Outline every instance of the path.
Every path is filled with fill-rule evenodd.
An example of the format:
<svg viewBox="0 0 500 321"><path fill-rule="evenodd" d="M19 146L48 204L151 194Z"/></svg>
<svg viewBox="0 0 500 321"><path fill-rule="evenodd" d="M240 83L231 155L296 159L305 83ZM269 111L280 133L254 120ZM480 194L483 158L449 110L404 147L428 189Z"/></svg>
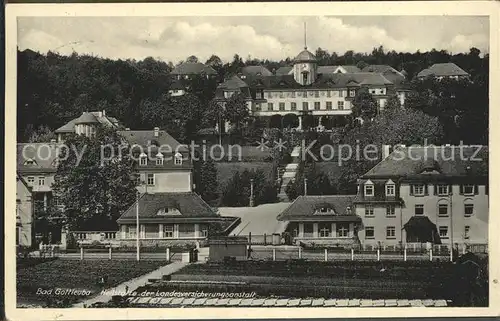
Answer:
<svg viewBox="0 0 500 321"><path fill-rule="evenodd" d="M280 175L281 175L281 184L279 193L278 197L280 201L288 202L289 200L286 194L286 188L289 182L295 178L300 161L300 154L301 148L298 146L292 150L291 155L292 161L288 164L286 166Z"/></svg>
<svg viewBox="0 0 500 321"><path fill-rule="evenodd" d="M89 306L95 303L102 302L106 302L110 301L114 293L125 293L127 286L129 293L136 290L136 289L149 283L148 279L162 279L162 276L172 274L178 271L187 265L189 263L174 262L149 273L127 281L122 283L115 287L104 290L109 293L98 295L94 297L79 303L72 306L78 308Z"/></svg>

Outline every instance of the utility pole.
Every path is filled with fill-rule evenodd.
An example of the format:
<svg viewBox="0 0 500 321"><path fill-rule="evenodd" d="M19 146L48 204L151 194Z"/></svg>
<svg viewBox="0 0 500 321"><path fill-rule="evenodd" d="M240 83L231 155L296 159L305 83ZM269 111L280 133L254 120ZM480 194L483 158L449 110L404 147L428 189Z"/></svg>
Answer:
<svg viewBox="0 0 500 321"><path fill-rule="evenodd" d="M253 207L254 205L254 179L252 179L254 178L250 179L250 207Z"/></svg>
<svg viewBox="0 0 500 321"><path fill-rule="evenodd" d="M453 237L453 208L452 201L453 189L453 185L451 185L451 191L449 191L450 207L450 261L453 262L453 252L454 248Z"/></svg>
<svg viewBox="0 0 500 321"><path fill-rule="evenodd" d="M139 261L140 259L140 248L139 229L139 191L137 191L136 196L136 260Z"/></svg>

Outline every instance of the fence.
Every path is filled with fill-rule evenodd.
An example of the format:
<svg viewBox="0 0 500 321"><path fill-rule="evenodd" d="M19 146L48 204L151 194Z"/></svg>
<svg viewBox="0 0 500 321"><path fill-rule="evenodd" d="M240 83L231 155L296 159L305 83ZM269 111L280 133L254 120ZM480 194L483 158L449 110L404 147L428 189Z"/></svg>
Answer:
<svg viewBox="0 0 500 321"><path fill-rule="evenodd" d="M272 260L274 261L296 259L303 259L313 261L372 261L393 260L412 261L410 260L448 261L452 259L452 254L447 245L435 245L428 247L424 244L416 244L405 247L393 246L383 246L379 247L373 246L361 246L349 249L343 248L305 248L294 246L251 246L250 258L258 260ZM487 253L487 246L483 244L474 246L463 246L453 254L457 256L468 252L477 253Z"/></svg>

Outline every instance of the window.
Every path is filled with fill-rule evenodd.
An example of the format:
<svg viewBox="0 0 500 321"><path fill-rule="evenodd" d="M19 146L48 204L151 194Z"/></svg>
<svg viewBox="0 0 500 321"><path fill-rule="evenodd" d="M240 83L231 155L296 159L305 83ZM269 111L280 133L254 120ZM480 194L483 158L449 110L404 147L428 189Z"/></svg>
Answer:
<svg viewBox="0 0 500 321"><path fill-rule="evenodd" d="M174 158L175 159L174 161L175 165L182 165L183 159L183 158L182 154L178 153L177 152Z"/></svg>
<svg viewBox="0 0 500 321"><path fill-rule="evenodd" d="M207 236L208 238L208 230L209 229L205 228L201 230L201 236L206 238Z"/></svg>
<svg viewBox="0 0 500 321"><path fill-rule="evenodd" d="M395 185L393 184L387 184L386 187L386 196L395 196Z"/></svg>
<svg viewBox="0 0 500 321"><path fill-rule="evenodd" d="M284 111L285 109L285 103L284 102L280 102L279 105L279 109L280 111Z"/></svg>
<svg viewBox="0 0 500 321"><path fill-rule="evenodd" d="M36 179L32 176L28 176L30 177L27 177L27 183L31 185L33 185L35 180Z"/></svg>
<svg viewBox="0 0 500 321"><path fill-rule="evenodd" d="M140 166L146 166L147 164L147 156L143 155L145 156L141 156L140 159Z"/></svg>
<svg viewBox="0 0 500 321"><path fill-rule="evenodd" d="M294 111L297 109L297 106L295 102L292 102L291 105L291 110Z"/></svg>
<svg viewBox="0 0 500 321"><path fill-rule="evenodd" d="M464 229L464 239L469 239L470 227L471 226L465 226Z"/></svg>
<svg viewBox="0 0 500 321"><path fill-rule="evenodd" d="M437 190L437 195L442 195L440 196L447 195L449 194L448 189L448 185L443 185L441 184L436 186Z"/></svg>
<svg viewBox="0 0 500 321"><path fill-rule="evenodd" d="M386 216L389 217L394 217L395 215L395 205L387 205L386 208Z"/></svg>
<svg viewBox="0 0 500 321"><path fill-rule="evenodd" d="M374 239L374 227L365 227L365 239Z"/></svg>
<svg viewBox="0 0 500 321"><path fill-rule="evenodd" d="M331 97L331 91L327 91L327 93L326 91L327 97Z"/></svg>
<svg viewBox="0 0 500 321"><path fill-rule="evenodd" d="M155 184L155 178L154 174L152 174L148 173L147 176L147 185L150 186L154 186Z"/></svg>
<svg viewBox="0 0 500 321"><path fill-rule="evenodd" d="M337 237L348 237L349 227L349 225L345 223L337 223L336 227L336 231Z"/></svg>
<svg viewBox="0 0 500 321"><path fill-rule="evenodd" d="M163 165L163 155L159 154L158 153L156 160L156 165Z"/></svg>
<svg viewBox="0 0 500 321"><path fill-rule="evenodd" d="M424 213L424 205L422 204L416 204L415 207L414 211L415 215L423 215Z"/></svg>
<svg viewBox="0 0 500 321"><path fill-rule="evenodd" d="M332 110L332 102L326 102L326 109L328 110Z"/></svg>
<svg viewBox="0 0 500 321"><path fill-rule="evenodd" d="M24 164L27 165L34 165L35 164L34 160L30 159L26 160Z"/></svg>
<svg viewBox="0 0 500 321"><path fill-rule="evenodd" d="M356 93L356 91L352 89L350 90L349 91L349 95L350 97L354 97Z"/></svg>
<svg viewBox="0 0 500 321"><path fill-rule="evenodd" d="M345 96L343 95L344 91L342 90L341 89L338 93L339 97L343 98L341 97Z"/></svg>
<svg viewBox="0 0 500 321"><path fill-rule="evenodd" d="M446 203L442 203L438 204L438 216L448 216L448 204Z"/></svg>
<svg viewBox="0 0 500 321"><path fill-rule="evenodd" d="M331 224L329 223L321 223L319 226L319 237L330 237L331 231Z"/></svg>
<svg viewBox="0 0 500 321"><path fill-rule="evenodd" d="M38 185L40 186L44 186L45 184L45 177L41 176L39 177L38 178Z"/></svg>
<svg viewBox="0 0 500 321"><path fill-rule="evenodd" d="M268 111L273 111L273 103L268 103Z"/></svg>
<svg viewBox="0 0 500 321"><path fill-rule="evenodd" d="M474 212L474 205L472 204L464 204L464 215L467 217L472 216Z"/></svg>
<svg viewBox="0 0 500 321"><path fill-rule="evenodd" d="M373 205L367 204L365 207L365 215L366 217L370 217L374 216L374 209Z"/></svg>
<svg viewBox="0 0 500 321"><path fill-rule="evenodd" d="M339 110L343 110L344 108L344 102L342 101L338 101L337 106Z"/></svg>
<svg viewBox="0 0 500 321"><path fill-rule="evenodd" d="M475 186L473 185L462 185L462 194L465 195L474 195L475 190Z"/></svg>
<svg viewBox="0 0 500 321"><path fill-rule="evenodd" d="M174 226L171 224L166 224L168 225L164 225L164 237L167 238L173 238L174 236Z"/></svg>
<svg viewBox="0 0 500 321"><path fill-rule="evenodd" d="M279 98L284 98L285 94L284 92L280 92L279 94Z"/></svg>
<svg viewBox="0 0 500 321"><path fill-rule="evenodd" d="M439 226L439 236L442 238L448 238L448 226Z"/></svg>
<svg viewBox="0 0 500 321"><path fill-rule="evenodd" d="M314 93L315 98L319 98L320 94L320 92L319 91L315 91L315 95Z"/></svg>
<svg viewBox="0 0 500 321"><path fill-rule="evenodd" d="M394 239L396 236L395 231L396 233L396 230L394 226L390 226L386 227L386 238L389 239Z"/></svg>
<svg viewBox="0 0 500 321"><path fill-rule="evenodd" d="M364 187L365 191L365 196L374 196L374 186L372 184L367 183Z"/></svg>
<svg viewBox="0 0 500 321"><path fill-rule="evenodd" d="M413 193L414 195L419 196L423 196L425 193L425 189L423 184L414 184L416 185L412 185Z"/></svg>
<svg viewBox="0 0 500 321"><path fill-rule="evenodd" d="M316 110L320 110L320 102L314 102L314 109Z"/></svg>
<svg viewBox="0 0 500 321"><path fill-rule="evenodd" d="M256 99L262 99L262 92L261 91L257 91L256 94Z"/></svg>
<svg viewBox="0 0 500 321"><path fill-rule="evenodd" d="M290 97L295 98L296 95L294 91L293 90L290 94Z"/></svg>
<svg viewBox="0 0 500 321"><path fill-rule="evenodd" d="M255 107L255 111L261 111L261 104L260 103L256 103Z"/></svg>
<svg viewBox="0 0 500 321"><path fill-rule="evenodd" d="M307 111L308 109L308 102L303 102L302 105L304 111Z"/></svg>

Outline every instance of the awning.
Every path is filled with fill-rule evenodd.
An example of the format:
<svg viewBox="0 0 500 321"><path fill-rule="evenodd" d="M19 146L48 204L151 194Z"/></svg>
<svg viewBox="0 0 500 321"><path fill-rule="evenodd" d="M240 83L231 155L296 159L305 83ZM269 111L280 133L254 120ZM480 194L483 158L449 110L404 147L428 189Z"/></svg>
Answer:
<svg viewBox="0 0 500 321"><path fill-rule="evenodd" d="M431 222L427 216L412 216L404 226L403 229L405 229L407 235L406 240L408 242L419 242L423 243L430 242L434 244L441 244L440 237L437 228L435 224Z"/></svg>

